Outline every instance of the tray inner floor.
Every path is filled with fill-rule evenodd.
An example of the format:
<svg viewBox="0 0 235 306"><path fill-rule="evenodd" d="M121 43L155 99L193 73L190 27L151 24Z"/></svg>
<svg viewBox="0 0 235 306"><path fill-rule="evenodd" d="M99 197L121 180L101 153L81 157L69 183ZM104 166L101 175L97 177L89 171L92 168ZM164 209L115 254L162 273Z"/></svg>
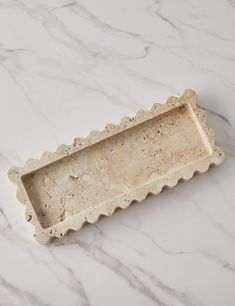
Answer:
<svg viewBox="0 0 235 306"><path fill-rule="evenodd" d="M47 228L85 210L90 209L104 202L123 195L153 180L159 179L164 176L210 155L211 149L205 141L200 127L195 124L192 111L186 104L170 111L99 142L24 176L22 180L34 209L43 228Z"/></svg>

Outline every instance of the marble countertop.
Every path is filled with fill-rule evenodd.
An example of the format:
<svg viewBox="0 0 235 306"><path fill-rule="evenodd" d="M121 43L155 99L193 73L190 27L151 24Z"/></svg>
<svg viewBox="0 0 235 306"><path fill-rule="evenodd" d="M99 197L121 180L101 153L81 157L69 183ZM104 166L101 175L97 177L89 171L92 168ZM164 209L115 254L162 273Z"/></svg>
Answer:
<svg viewBox="0 0 235 306"><path fill-rule="evenodd" d="M119 306L142 305L181 306L235 306L235 300L235 90L235 0L207 1L120 0L36 1L0 0L0 217L0 306L33 305L68 306ZM153 102L164 102L168 95L179 95L186 88L192 88L198 93L200 105L205 109L208 116L208 125L216 131L216 143L224 148L227 160L220 166L160 194L132 206L127 210L119 211L109 218L102 218L99 222L45 246L38 245L33 238L33 226L25 222L24 215L24 206L17 201L15 195L16 187L8 181L6 173L11 166L23 164L26 159L39 157L43 150L54 151L60 143L70 144L75 136L85 137L91 129L103 129L107 122L117 123L123 115L131 116L140 108L148 109Z"/></svg>

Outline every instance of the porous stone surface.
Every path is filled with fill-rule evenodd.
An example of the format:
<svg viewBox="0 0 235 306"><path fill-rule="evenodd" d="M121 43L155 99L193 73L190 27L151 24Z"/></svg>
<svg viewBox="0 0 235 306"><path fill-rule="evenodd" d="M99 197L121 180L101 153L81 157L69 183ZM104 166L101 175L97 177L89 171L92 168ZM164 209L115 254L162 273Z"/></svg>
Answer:
<svg viewBox="0 0 235 306"><path fill-rule="evenodd" d="M205 114L196 104L197 97L194 91L186 90L179 98L169 97L165 104L154 104L149 111L140 110L133 118L124 117L118 125L108 124L102 132L94 131L85 139L76 138L73 144L68 146L62 144L55 153L45 152L39 160L28 160L23 168L12 168L9 172L10 179L18 185L17 198L26 205L26 220L35 224L35 237L37 241L44 244L54 237L63 237L68 230L78 230L85 222L93 223L102 215L111 215L117 207L126 208L133 200L142 201L149 193L158 194L164 186L174 187L180 179L187 180L191 178L195 172L205 172L211 164L220 164L224 158L224 151L215 145L213 131L206 126Z"/></svg>

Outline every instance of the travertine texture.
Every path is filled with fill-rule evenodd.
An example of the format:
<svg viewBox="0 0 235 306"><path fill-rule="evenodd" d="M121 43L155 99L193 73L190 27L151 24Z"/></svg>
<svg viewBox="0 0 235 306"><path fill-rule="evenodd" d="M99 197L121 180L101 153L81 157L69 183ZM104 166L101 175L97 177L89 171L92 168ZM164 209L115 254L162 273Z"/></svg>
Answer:
<svg viewBox="0 0 235 306"><path fill-rule="evenodd" d="M191 90L186 90L180 98L170 97L165 104L154 104L149 111L139 111L134 118L123 117L119 125L108 124L103 132L92 131L87 139L77 138L71 146L61 145L55 153L45 152L39 160L28 160L23 168L14 168L9 171L9 178L18 184L18 197L20 201L26 204L26 218L35 225L35 239L41 243L46 243L53 237L61 237L70 229L77 230L86 222L94 223L102 215L111 215L117 207L126 208L134 200L143 200L148 193L158 194L165 185L172 187L181 179L186 180L192 177L195 172L205 172L211 164L220 164L224 158L224 152L214 144L214 135L212 130L206 127L204 112L196 106L196 94Z"/></svg>

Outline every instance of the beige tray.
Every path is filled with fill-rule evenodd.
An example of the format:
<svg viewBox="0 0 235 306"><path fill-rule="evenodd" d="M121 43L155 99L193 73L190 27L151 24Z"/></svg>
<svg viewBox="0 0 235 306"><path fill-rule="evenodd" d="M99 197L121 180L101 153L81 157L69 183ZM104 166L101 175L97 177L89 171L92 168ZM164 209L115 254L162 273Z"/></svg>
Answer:
<svg viewBox="0 0 235 306"><path fill-rule="evenodd" d="M154 104L149 111L140 110L134 118L124 117L118 125L108 124L102 132L94 131L85 139L76 138L72 145L61 145L55 153L44 152L39 160L28 160L24 166L20 168L13 167L9 172L9 178L18 185L17 198L26 205L26 219L35 225L35 237L37 241L44 244L50 241L52 237L63 237L68 230L78 230L86 222L93 223L97 221L100 215L111 215L117 207L127 208L133 200L142 201L148 193L158 194L164 186L174 187L180 179L189 180L195 172L205 172L211 164L220 164L224 158L224 150L214 145L214 132L206 127L205 116L204 112L196 106L196 94L191 90L186 90L180 98L169 97L166 104Z"/></svg>

